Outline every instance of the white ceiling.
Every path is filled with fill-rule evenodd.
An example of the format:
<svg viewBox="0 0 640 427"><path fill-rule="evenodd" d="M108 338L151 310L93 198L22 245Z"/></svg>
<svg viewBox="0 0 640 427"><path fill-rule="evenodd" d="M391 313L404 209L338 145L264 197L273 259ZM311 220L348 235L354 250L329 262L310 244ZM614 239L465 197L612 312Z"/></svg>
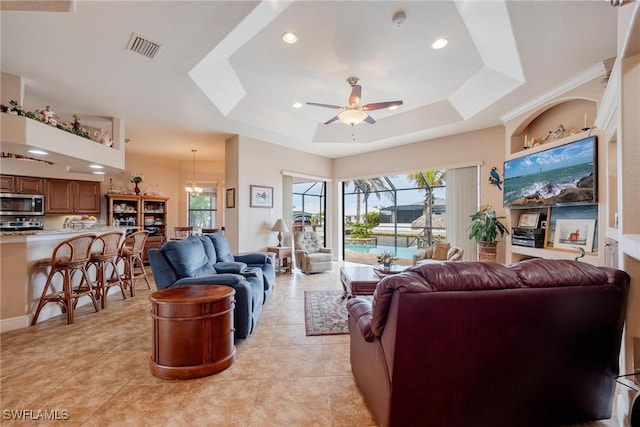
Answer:
<svg viewBox="0 0 640 427"><path fill-rule="evenodd" d="M1 70L25 77L25 109L34 110L49 105L61 116L70 120L72 115L121 117L126 124L127 151L190 160L192 147L198 150L198 159L223 159L223 140L236 133L328 157L338 157L501 124L501 118L541 95L590 70L603 70L602 61L616 55L616 9L607 1L297 1L293 2L209 1L87 1L70 2L73 12L10 11L16 3L3 1L1 16ZM381 110L370 112L378 123L351 127L338 121L323 126L337 111L313 106L292 109L294 101L346 105L351 89L345 80L350 76L360 77L363 103L403 100L405 104L395 111ZM154 60L124 49L134 32L164 46ZM281 35L288 30L298 34L298 42L290 46L282 42ZM391 18L399 10L406 12L406 23L398 29ZM440 36L450 40L442 50L431 50L430 43Z"/></svg>

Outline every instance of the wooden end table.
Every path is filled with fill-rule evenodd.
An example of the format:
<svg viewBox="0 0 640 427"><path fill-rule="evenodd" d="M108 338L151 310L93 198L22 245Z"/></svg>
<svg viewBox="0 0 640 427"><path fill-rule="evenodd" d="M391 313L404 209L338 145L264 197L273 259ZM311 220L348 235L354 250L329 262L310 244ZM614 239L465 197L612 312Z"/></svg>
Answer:
<svg viewBox="0 0 640 427"><path fill-rule="evenodd" d="M170 288L152 293L149 298L152 304L151 315L153 323L152 350L150 365L151 373L158 377L168 379L193 379L213 374L221 371L232 365L235 355L233 317L235 289L221 285L196 285L182 287Z"/></svg>
<svg viewBox="0 0 640 427"><path fill-rule="evenodd" d="M267 251L275 254L277 261L276 270L278 273L287 272L291 272L291 267L292 247L277 246L275 247L267 247Z"/></svg>

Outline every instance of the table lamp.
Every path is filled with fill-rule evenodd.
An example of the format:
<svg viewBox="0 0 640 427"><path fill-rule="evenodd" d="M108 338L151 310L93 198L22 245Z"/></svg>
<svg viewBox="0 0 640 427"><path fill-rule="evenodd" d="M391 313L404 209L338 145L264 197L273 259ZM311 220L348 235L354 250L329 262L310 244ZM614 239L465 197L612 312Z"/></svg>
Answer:
<svg viewBox="0 0 640 427"><path fill-rule="evenodd" d="M271 231L277 231L278 233L278 247L282 247L282 234L283 232L287 232L289 231L286 225L282 219L278 219L275 223L271 229Z"/></svg>

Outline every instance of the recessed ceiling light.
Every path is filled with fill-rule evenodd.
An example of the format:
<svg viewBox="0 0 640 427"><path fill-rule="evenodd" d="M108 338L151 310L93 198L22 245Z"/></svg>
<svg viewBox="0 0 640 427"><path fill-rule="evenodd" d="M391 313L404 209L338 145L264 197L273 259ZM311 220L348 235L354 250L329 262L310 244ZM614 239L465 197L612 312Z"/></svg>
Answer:
<svg viewBox="0 0 640 427"><path fill-rule="evenodd" d="M303 106L303 104L299 102L295 102L293 105L293 108L302 108Z"/></svg>
<svg viewBox="0 0 640 427"><path fill-rule="evenodd" d="M448 44L448 40L444 38L439 38L432 43L431 46L434 49L440 49L444 47Z"/></svg>
<svg viewBox="0 0 640 427"><path fill-rule="evenodd" d="M89 166L91 167L89 168L96 169L103 169L103 166L95 164L93 164Z"/></svg>
<svg viewBox="0 0 640 427"><path fill-rule="evenodd" d="M295 33L291 32L286 32L282 35L282 39L285 43L290 44L292 44L297 42L297 36Z"/></svg>
<svg viewBox="0 0 640 427"><path fill-rule="evenodd" d="M48 155L48 152L42 150L38 150L34 149L32 150L28 150L29 153L40 155Z"/></svg>
<svg viewBox="0 0 640 427"><path fill-rule="evenodd" d="M397 107L399 106L396 105L388 107L389 110L395 110L399 108Z"/></svg>
<svg viewBox="0 0 640 427"><path fill-rule="evenodd" d="M106 173L102 171L94 171L93 174L102 175L103 175Z"/></svg>

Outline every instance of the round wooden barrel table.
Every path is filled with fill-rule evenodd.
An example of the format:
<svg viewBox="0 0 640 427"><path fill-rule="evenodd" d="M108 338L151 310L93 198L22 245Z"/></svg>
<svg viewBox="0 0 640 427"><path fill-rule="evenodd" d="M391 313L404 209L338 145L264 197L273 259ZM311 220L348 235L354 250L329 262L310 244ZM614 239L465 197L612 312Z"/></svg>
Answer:
<svg viewBox="0 0 640 427"><path fill-rule="evenodd" d="M233 317L235 289L221 285L196 285L164 289L153 293L148 297L152 304L151 315L153 324L152 351L150 363L151 373L158 377L168 379L193 379L213 374L221 371L232 365L235 355Z"/></svg>

